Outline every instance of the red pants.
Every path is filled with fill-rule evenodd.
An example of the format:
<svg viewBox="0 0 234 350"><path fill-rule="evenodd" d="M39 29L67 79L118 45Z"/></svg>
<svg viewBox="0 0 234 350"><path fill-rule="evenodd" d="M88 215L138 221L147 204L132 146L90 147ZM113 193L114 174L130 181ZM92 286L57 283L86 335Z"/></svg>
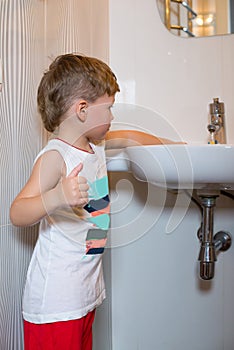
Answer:
<svg viewBox="0 0 234 350"><path fill-rule="evenodd" d="M25 350L92 350L92 326L94 319L95 314L95 310L82 317L81 319L44 324L35 324L24 321L24 334Z"/></svg>

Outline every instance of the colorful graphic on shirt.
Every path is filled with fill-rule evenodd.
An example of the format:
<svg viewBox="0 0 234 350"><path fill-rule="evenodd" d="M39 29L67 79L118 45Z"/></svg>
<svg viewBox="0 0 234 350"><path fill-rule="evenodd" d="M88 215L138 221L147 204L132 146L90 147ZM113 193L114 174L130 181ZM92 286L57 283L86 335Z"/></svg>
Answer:
<svg viewBox="0 0 234 350"><path fill-rule="evenodd" d="M86 240L86 254L88 255L101 254L104 252L104 248L106 244L107 238L107 234L108 230L94 229L92 229L88 231L88 232Z"/></svg>
<svg viewBox="0 0 234 350"><path fill-rule="evenodd" d="M87 220L93 224L93 228L88 231L86 239L86 254L89 255L101 254L104 252L104 248L106 244L107 238L107 234L110 222L110 216L109 218L110 208L110 202L108 192L108 179L106 175L104 178L98 179L93 183L89 183L89 196L92 198L89 202L84 208L90 215Z"/></svg>

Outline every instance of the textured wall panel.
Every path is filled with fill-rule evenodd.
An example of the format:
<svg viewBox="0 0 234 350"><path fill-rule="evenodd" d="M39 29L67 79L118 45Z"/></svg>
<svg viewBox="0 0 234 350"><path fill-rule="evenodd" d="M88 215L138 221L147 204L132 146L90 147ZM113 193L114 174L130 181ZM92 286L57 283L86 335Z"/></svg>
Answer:
<svg viewBox="0 0 234 350"><path fill-rule="evenodd" d="M0 226L0 279L1 283L0 294L0 350L23 350L21 305L22 293L27 268L31 253L35 243L37 235L37 228L35 227L24 229L15 228L10 225Z"/></svg>
<svg viewBox="0 0 234 350"><path fill-rule="evenodd" d="M36 110L36 88L41 75L44 55L44 23L42 19L44 15L44 5L42 1L33 0L0 0L0 55L3 65L4 82L0 96L0 118L1 122L0 135L1 144L0 151L0 178L1 182L0 211L0 350L23 350L21 303L22 292L27 268L37 235L37 227L27 228L17 228L12 226L9 219L9 208L12 200L24 184L30 172L34 158L42 144L42 131Z"/></svg>
<svg viewBox="0 0 234 350"><path fill-rule="evenodd" d="M107 28L102 27L103 11L102 7L106 0L102 0L100 8L100 2L96 0L0 0L0 55L3 65L4 82L2 91L0 95L0 187L0 311L0 350L23 350L23 342L21 304L21 299L27 268L37 236L37 227L27 228L17 228L12 226L9 219L9 208L13 199L25 183L30 173L35 156L41 148L46 138L37 113L36 104L36 91L43 72L54 57L67 52L81 52L85 54L94 55L106 59L107 36L100 36L103 28L103 33L107 33ZM95 18L94 24L99 23L98 32L98 39L101 40L100 51L98 54L98 43L92 44L92 40L96 40L95 29L90 21ZM95 54L91 51L95 45ZM98 348L105 348L101 344ZM107 24L106 18L103 23Z"/></svg>
<svg viewBox="0 0 234 350"><path fill-rule="evenodd" d="M91 23L90 25L91 17L91 1L75 0L63 1L65 0L49 0L47 6L47 33L49 33L46 38L47 42L46 46L49 58L53 58L60 54L72 52L78 52L91 55Z"/></svg>

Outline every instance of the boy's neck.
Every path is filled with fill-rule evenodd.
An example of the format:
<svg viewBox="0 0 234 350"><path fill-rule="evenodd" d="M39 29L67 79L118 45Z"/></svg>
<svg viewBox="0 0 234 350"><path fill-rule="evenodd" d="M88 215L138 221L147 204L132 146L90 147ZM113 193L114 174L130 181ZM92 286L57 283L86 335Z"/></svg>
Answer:
<svg viewBox="0 0 234 350"><path fill-rule="evenodd" d="M82 131L82 125L78 125L77 120L78 119L74 118L71 117L66 119L59 125L58 132L56 136L58 138L73 146L84 150L92 153L92 149L90 145L90 141Z"/></svg>
<svg viewBox="0 0 234 350"><path fill-rule="evenodd" d="M83 137L81 136L77 138L77 136L59 132L56 136L56 138L57 138L77 148L84 150L88 152L93 152L91 145L90 147L90 142L87 138L83 136Z"/></svg>

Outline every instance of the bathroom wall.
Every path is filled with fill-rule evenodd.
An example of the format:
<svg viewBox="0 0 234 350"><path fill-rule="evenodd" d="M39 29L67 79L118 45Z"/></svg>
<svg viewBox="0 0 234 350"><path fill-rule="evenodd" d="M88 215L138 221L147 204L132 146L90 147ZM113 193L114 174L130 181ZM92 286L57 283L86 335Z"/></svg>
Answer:
<svg viewBox="0 0 234 350"><path fill-rule="evenodd" d="M23 349L22 330L21 301L22 292L26 270L37 235L37 227L27 228L17 228L12 226L9 219L9 207L13 198L23 185L30 171L33 159L43 143L43 135L40 123L37 117L35 99L36 85L42 70L43 36L43 27L44 3L37 1L10 1L0 1L0 56L3 66L3 77L2 92L0 92L0 115L1 123L0 134L1 144L0 157L1 161L0 176L1 181L0 212L0 343L0 349Z"/></svg>
<svg viewBox="0 0 234 350"><path fill-rule="evenodd" d="M111 252L112 346L113 350L157 349L164 350L232 350L234 346L234 304L233 300L234 286L233 270L234 258L234 247L218 256L215 277L213 281L201 281L198 276L198 259L199 245L197 234L201 219L199 209L195 204L189 203L189 197L184 193L168 193L155 187L135 181L130 174L120 174L110 173L112 196L112 248ZM233 92L234 72L232 68L234 51L234 35L194 39L179 38L170 34L162 25L157 9L155 0L144 2L138 0L110 1L110 63L120 81L121 89L114 111L115 118L113 127L139 128L166 137L191 143L207 143L208 105L215 96L225 102L228 143L234 143ZM220 195L215 212L214 232L224 229L233 233L233 201Z"/></svg>
<svg viewBox="0 0 234 350"><path fill-rule="evenodd" d="M234 120L233 116L234 106L232 101L233 87L233 57L234 53L233 46L234 37L230 35L205 38L181 38L170 34L161 22L155 0L150 0L144 3L138 0L129 0L120 2L110 1L110 64L117 73L122 86L122 91L117 101L136 104L159 113L164 118L174 127L184 140L192 142L204 142L207 138L208 106L214 97L218 97L225 102L227 122L228 137L229 143L234 142ZM157 129L157 125L152 125L153 131L158 134L162 131ZM168 136L174 135L163 129L163 135ZM146 116L143 123L147 122Z"/></svg>

